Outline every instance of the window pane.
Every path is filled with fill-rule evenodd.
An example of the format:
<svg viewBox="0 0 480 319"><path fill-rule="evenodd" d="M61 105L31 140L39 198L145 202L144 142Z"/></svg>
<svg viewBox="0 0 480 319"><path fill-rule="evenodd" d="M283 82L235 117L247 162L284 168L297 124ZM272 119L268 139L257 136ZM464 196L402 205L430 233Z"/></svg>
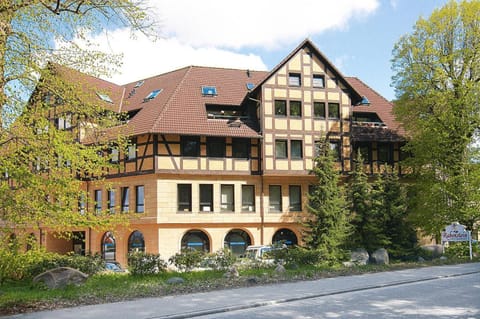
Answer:
<svg viewBox="0 0 480 319"><path fill-rule="evenodd" d="M301 187L296 185L294 186L289 186L289 200L290 204L289 209L291 211L301 211Z"/></svg>
<svg viewBox="0 0 480 319"><path fill-rule="evenodd" d="M121 201L122 207L122 212L128 212L129 210L129 187L122 187Z"/></svg>
<svg viewBox="0 0 480 319"><path fill-rule="evenodd" d="M144 186L136 186L136 212L139 213L143 213L144 211Z"/></svg>
<svg viewBox="0 0 480 319"><path fill-rule="evenodd" d="M254 185L242 185L242 211L247 211L251 212L255 211L255 190Z"/></svg>
<svg viewBox="0 0 480 319"><path fill-rule="evenodd" d="M328 106L328 114L329 118L333 118L336 119L340 118L339 108L339 104L337 103L329 103Z"/></svg>
<svg viewBox="0 0 480 319"><path fill-rule="evenodd" d="M221 185L221 211L234 211L234 185Z"/></svg>
<svg viewBox="0 0 480 319"><path fill-rule="evenodd" d="M115 191L113 190L109 190L108 193L108 207L111 214L115 213Z"/></svg>
<svg viewBox="0 0 480 319"><path fill-rule="evenodd" d="M370 148L368 144L360 144L356 147L356 151L355 158L356 160L356 153L357 155L359 151L360 153L364 163L368 163L371 162L371 155Z"/></svg>
<svg viewBox="0 0 480 319"><path fill-rule="evenodd" d="M95 210L98 212L102 210L102 190L95 190Z"/></svg>
<svg viewBox="0 0 480 319"><path fill-rule="evenodd" d="M301 108L301 101L290 101L290 116L295 117L299 117L302 115Z"/></svg>
<svg viewBox="0 0 480 319"><path fill-rule="evenodd" d="M391 161L391 157L390 146L387 144L379 144L378 147L378 158L379 162L388 163L392 162Z"/></svg>
<svg viewBox="0 0 480 319"><path fill-rule="evenodd" d="M270 211L282 212L282 207L281 186L277 185L270 185L269 188L269 203Z"/></svg>
<svg viewBox="0 0 480 319"><path fill-rule="evenodd" d="M275 142L275 146L276 158L287 158L287 141L285 140L276 140Z"/></svg>
<svg viewBox="0 0 480 319"><path fill-rule="evenodd" d="M314 117L325 118L325 103L323 102L314 102Z"/></svg>
<svg viewBox="0 0 480 319"><path fill-rule="evenodd" d="M111 151L111 162L114 163L118 163L119 159L119 153L118 149L114 148L112 148Z"/></svg>
<svg viewBox="0 0 480 319"><path fill-rule="evenodd" d="M178 200L178 211L192 211L192 195L191 184L178 184L177 186Z"/></svg>
<svg viewBox="0 0 480 319"><path fill-rule="evenodd" d="M324 76L322 75L313 75L313 87L316 88L323 88L325 87L324 82Z"/></svg>
<svg viewBox="0 0 480 319"><path fill-rule="evenodd" d="M291 143L291 158L294 159L300 159L303 157L302 146L302 141L298 140L292 140Z"/></svg>
<svg viewBox="0 0 480 319"><path fill-rule="evenodd" d="M278 116L286 116L286 101L284 100L275 100L275 115Z"/></svg>
<svg viewBox="0 0 480 319"><path fill-rule="evenodd" d="M196 157L200 156L200 138L198 137L182 136L181 139L181 156Z"/></svg>
<svg viewBox="0 0 480 319"><path fill-rule="evenodd" d="M136 143L132 143L134 144L129 145L127 151L127 160L132 160L136 159L136 152L137 148Z"/></svg>
<svg viewBox="0 0 480 319"><path fill-rule="evenodd" d="M220 138L211 137L207 138L207 156L210 157L225 157L225 149L226 147L225 142L225 138Z"/></svg>
<svg viewBox="0 0 480 319"><path fill-rule="evenodd" d="M213 185L209 184L201 184L200 187L200 211L207 212L213 211Z"/></svg>
<svg viewBox="0 0 480 319"><path fill-rule="evenodd" d="M301 75L296 73L289 73L289 80L288 82L289 86L301 86Z"/></svg>
<svg viewBox="0 0 480 319"><path fill-rule="evenodd" d="M331 140L330 145L330 147L331 153L336 161L340 161L341 157L340 148L340 143L335 141L333 143Z"/></svg>
<svg viewBox="0 0 480 319"><path fill-rule="evenodd" d="M232 139L232 156L235 158L249 158L250 143L250 139L233 138L235 139Z"/></svg>

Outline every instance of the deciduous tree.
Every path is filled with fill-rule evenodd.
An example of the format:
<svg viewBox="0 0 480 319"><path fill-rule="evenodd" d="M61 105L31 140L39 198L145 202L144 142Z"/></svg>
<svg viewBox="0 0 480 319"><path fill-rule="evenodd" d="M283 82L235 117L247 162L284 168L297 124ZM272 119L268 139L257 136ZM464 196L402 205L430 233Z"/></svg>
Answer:
<svg viewBox="0 0 480 319"><path fill-rule="evenodd" d="M153 25L142 2L134 0L60 0L52 1L30 0L0 0L0 235L28 228L48 227L53 230L63 231L73 227L98 227L111 220L111 216L86 209L79 213L79 201L86 200L87 195L81 181L99 179L110 164L104 151L114 143L124 144L124 139L120 133L105 130L119 124L120 117L105 106L95 95L95 89L74 71L59 64L98 76L114 69L120 59L97 51L89 46L81 47L71 40L85 37L90 32L106 31L121 26L151 32ZM68 125L68 129L60 129L57 124L60 120Z"/></svg>
<svg viewBox="0 0 480 319"><path fill-rule="evenodd" d="M478 184L478 165L472 165L469 147L473 142L480 125L480 1L452 1L443 7L433 12L428 19L420 18L415 25L412 32L402 37L395 46L393 53L394 84L398 98L395 109L397 119L401 121L408 132L410 140L405 149L413 155L407 163L413 168L415 180L412 191L411 206L415 223L431 234L437 234L446 225L454 221L466 223L471 227L474 220L478 220L480 216L479 210L471 207L478 207L478 199L473 192L464 192Z"/></svg>

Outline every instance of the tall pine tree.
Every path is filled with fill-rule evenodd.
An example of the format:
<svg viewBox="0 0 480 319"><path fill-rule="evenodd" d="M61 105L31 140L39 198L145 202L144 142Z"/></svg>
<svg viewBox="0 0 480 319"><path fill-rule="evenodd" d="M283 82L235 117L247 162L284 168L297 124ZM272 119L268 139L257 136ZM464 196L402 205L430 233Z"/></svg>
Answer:
<svg viewBox="0 0 480 319"><path fill-rule="evenodd" d="M328 142L325 140L319 144L319 154L315 160L315 165L311 172L318 178L317 183L311 187L307 207L309 214L304 224L305 229L304 233L305 243L309 248L318 250L325 261L330 262L335 262L344 258L346 243L349 238L351 230L348 214L347 204L344 193L344 189L339 183L339 172L335 169L333 156L330 153Z"/></svg>

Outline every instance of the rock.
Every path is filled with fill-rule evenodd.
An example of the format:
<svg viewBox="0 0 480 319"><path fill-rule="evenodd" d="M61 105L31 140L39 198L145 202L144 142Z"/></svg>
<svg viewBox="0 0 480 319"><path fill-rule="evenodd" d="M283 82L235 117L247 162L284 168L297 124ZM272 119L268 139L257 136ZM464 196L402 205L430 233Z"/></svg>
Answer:
<svg viewBox="0 0 480 319"><path fill-rule="evenodd" d="M87 279L88 275L76 269L68 267L59 267L47 271L43 273L36 276L33 280L34 284L35 283L43 282L48 288L52 289L63 288L70 284L76 285L80 285L84 283Z"/></svg>
<svg viewBox="0 0 480 319"><path fill-rule="evenodd" d="M350 261L346 262L344 262L342 263L344 267L350 268L356 265L354 264L356 263L354 263Z"/></svg>
<svg viewBox="0 0 480 319"><path fill-rule="evenodd" d="M169 278L166 282L168 284L182 284L186 281L183 278L179 277L173 277Z"/></svg>
<svg viewBox="0 0 480 319"><path fill-rule="evenodd" d="M234 266L232 266L224 275L225 278L237 278L239 277L239 273L236 267Z"/></svg>
<svg viewBox="0 0 480 319"><path fill-rule="evenodd" d="M426 245L419 247L423 250L427 252L431 255L432 258L436 258L440 257L443 253L443 246L441 245Z"/></svg>
<svg viewBox="0 0 480 319"><path fill-rule="evenodd" d="M440 259L440 260L445 261L449 259L445 256L441 256Z"/></svg>
<svg viewBox="0 0 480 319"><path fill-rule="evenodd" d="M389 263L389 256L387 250L384 248L380 248L373 252L371 257L373 261L375 264L384 265L388 265Z"/></svg>
<svg viewBox="0 0 480 319"><path fill-rule="evenodd" d="M259 282L257 278L255 277L251 277L247 279L247 283L250 284L257 284Z"/></svg>
<svg viewBox="0 0 480 319"><path fill-rule="evenodd" d="M358 248L351 252L351 257L350 261L355 264L358 265L365 265L368 263L369 259L369 255L367 251L363 248Z"/></svg>
<svg viewBox="0 0 480 319"><path fill-rule="evenodd" d="M275 273L280 274L282 274L286 272L286 270L284 266L280 264L278 264L275 269L275 271L274 269Z"/></svg>
<svg viewBox="0 0 480 319"><path fill-rule="evenodd" d="M419 256L417 260L420 264L421 263L425 262L425 259L423 257Z"/></svg>

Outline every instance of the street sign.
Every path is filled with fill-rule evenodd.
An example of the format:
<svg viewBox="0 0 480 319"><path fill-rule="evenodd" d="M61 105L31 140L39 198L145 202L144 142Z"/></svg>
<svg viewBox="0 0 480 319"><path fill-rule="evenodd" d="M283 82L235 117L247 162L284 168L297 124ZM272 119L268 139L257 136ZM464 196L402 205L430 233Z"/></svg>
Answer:
<svg viewBox="0 0 480 319"><path fill-rule="evenodd" d="M460 242L467 241L469 242L470 258L471 260L472 258L472 248L471 231L467 231L464 225L462 225L457 222L456 223L452 223L452 224L445 227L445 232L444 230L441 234L441 238L442 244L443 245L448 242Z"/></svg>

